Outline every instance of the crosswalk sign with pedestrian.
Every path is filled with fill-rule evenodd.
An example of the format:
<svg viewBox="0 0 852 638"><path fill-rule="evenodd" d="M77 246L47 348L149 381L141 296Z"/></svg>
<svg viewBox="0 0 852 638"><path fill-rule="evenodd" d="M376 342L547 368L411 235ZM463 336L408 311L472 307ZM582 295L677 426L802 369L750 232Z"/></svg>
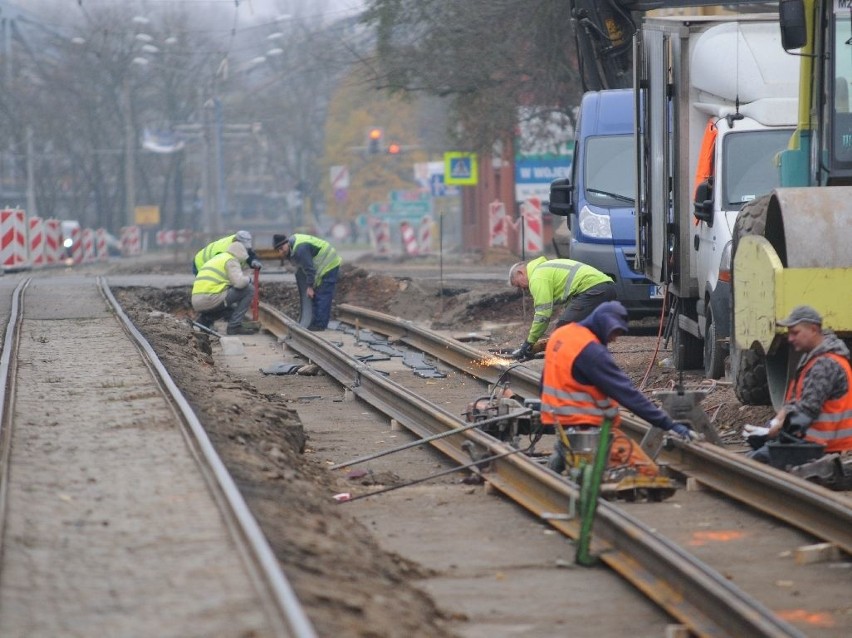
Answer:
<svg viewBox="0 0 852 638"><path fill-rule="evenodd" d="M448 185L464 185L468 186L477 184L478 171L477 168L477 157L475 153L455 152L448 152L444 154L444 183Z"/></svg>

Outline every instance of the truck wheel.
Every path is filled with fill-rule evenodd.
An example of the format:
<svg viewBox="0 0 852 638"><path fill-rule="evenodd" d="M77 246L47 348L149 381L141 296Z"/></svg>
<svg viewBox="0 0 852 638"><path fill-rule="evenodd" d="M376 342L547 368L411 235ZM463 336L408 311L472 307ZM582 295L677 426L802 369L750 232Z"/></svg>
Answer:
<svg viewBox="0 0 852 638"><path fill-rule="evenodd" d="M717 340L715 322L708 304L708 308L704 341L704 347L703 356L705 376L710 379L718 379L723 376L726 353L726 349L722 343Z"/></svg>
<svg viewBox="0 0 852 638"><path fill-rule="evenodd" d="M767 379L765 353L753 348L742 350L736 346L735 332L736 313L732 304L732 337L730 343L730 351L731 373L736 396L745 405L772 405ZM741 238L750 235L764 235L765 229L769 196L763 196L744 205L738 215L734 226L732 242L732 261L735 256ZM736 287L735 277L732 270L732 288Z"/></svg>
<svg viewBox="0 0 852 638"><path fill-rule="evenodd" d="M701 340L689 332L676 325L673 331L673 361L677 370L688 370L701 369L703 364L703 344ZM694 320L698 317L694 308L688 307L692 304L686 304L687 308L682 308L681 311Z"/></svg>

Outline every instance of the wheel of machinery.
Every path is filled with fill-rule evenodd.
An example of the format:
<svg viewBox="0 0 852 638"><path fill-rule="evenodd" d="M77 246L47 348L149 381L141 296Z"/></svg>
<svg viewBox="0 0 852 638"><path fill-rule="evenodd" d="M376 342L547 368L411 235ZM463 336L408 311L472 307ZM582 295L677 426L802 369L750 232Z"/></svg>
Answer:
<svg viewBox="0 0 852 638"><path fill-rule="evenodd" d="M703 345L700 339L689 332L683 329L679 325L675 325L673 332L673 361L677 370L686 370L701 369L703 360ZM680 310L693 320L697 319L697 314L694 307L685 307Z"/></svg>
<svg viewBox="0 0 852 638"><path fill-rule="evenodd" d="M732 337L730 341L730 352L731 374L736 396L745 405L772 405L767 379L765 353L754 348L742 350L738 348L734 337L736 333L734 304L732 302ZM747 203L741 210L734 225L732 249L732 261L735 257L740 239L749 235L764 235L769 197L764 196ZM736 280L732 270L732 289L736 290Z"/></svg>
<svg viewBox="0 0 852 638"><path fill-rule="evenodd" d="M707 310L703 357L705 376L710 379L720 379L724 374L724 367L727 350L721 342L717 340L716 333L716 324L714 320L712 311L708 303Z"/></svg>

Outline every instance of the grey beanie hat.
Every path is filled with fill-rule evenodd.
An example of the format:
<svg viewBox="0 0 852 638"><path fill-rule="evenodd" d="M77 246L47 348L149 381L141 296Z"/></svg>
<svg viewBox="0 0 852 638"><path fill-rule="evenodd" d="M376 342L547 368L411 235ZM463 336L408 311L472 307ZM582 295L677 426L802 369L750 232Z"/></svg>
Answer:
<svg viewBox="0 0 852 638"><path fill-rule="evenodd" d="M239 242L248 249L252 249L252 237L250 232L245 230L239 230L235 235L235 241Z"/></svg>

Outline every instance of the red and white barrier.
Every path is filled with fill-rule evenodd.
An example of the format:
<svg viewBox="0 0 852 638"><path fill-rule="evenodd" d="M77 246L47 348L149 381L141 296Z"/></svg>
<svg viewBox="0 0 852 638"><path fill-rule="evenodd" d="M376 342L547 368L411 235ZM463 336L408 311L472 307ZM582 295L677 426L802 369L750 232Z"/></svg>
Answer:
<svg viewBox="0 0 852 638"><path fill-rule="evenodd" d="M421 220L418 230L418 249L420 255L430 255L433 251L433 229L434 223L431 215L425 215Z"/></svg>
<svg viewBox="0 0 852 638"><path fill-rule="evenodd" d="M176 230L160 230L156 232L155 240L158 247L169 246L173 246L176 242Z"/></svg>
<svg viewBox="0 0 852 638"><path fill-rule="evenodd" d="M377 218L370 218L369 228L371 244L374 254L378 256L385 256L390 254L390 227L387 221Z"/></svg>
<svg viewBox="0 0 852 638"><path fill-rule="evenodd" d="M82 233L80 228L75 227L70 229L70 237L72 241L71 252L70 258L74 264L79 264L83 262L83 256L84 252L83 250Z"/></svg>
<svg viewBox="0 0 852 638"><path fill-rule="evenodd" d="M542 253L544 248L543 239L543 225L541 207L541 203L539 198L533 197L523 202L521 206L521 213L523 221L523 250L527 253Z"/></svg>
<svg viewBox="0 0 852 638"><path fill-rule="evenodd" d="M127 227L122 227L120 231L120 242L123 255L128 256L133 256L140 255L142 251L141 240L141 230L139 226L131 226Z"/></svg>
<svg viewBox="0 0 852 638"><path fill-rule="evenodd" d="M95 234L91 228L86 228L82 230L82 259L83 263L90 263L96 261Z"/></svg>
<svg viewBox="0 0 852 638"><path fill-rule="evenodd" d="M400 224L400 230L403 244L406 256L418 256L418 243L416 234L410 223L406 221L402 221Z"/></svg>
<svg viewBox="0 0 852 638"><path fill-rule="evenodd" d="M507 231L507 219L504 202L496 200L489 205L489 247L504 247L508 246Z"/></svg>
<svg viewBox="0 0 852 638"><path fill-rule="evenodd" d="M96 259L99 261L104 261L108 260L108 249L106 237L107 232L105 228L99 228L95 230L95 249Z"/></svg>
<svg viewBox="0 0 852 638"><path fill-rule="evenodd" d="M42 267L47 264L45 249L44 221L39 217L29 217L27 221L28 229L28 246L30 262L33 267Z"/></svg>
<svg viewBox="0 0 852 638"><path fill-rule="evenodd" d="M188 244L192 241L192 237L193 233L191 229L182 229L177 231L175 240L177 244L181 245Z"/></svg>
<svg viewBox="0 0 852 638"><path fill-rule="evenodd" d="M44 221L44 255L47 266L59 263L62 261L64 248L63 243L61 224L60 220L51 218Z"/></svg>
<svg viewBox="0 0 852 638"><path fill-rule="evenodd" d="M19 269L28 267L28 249L26 237L27 226L25 212L21 210L5 209L0 212L0 262L5 269Z"/></svg>

